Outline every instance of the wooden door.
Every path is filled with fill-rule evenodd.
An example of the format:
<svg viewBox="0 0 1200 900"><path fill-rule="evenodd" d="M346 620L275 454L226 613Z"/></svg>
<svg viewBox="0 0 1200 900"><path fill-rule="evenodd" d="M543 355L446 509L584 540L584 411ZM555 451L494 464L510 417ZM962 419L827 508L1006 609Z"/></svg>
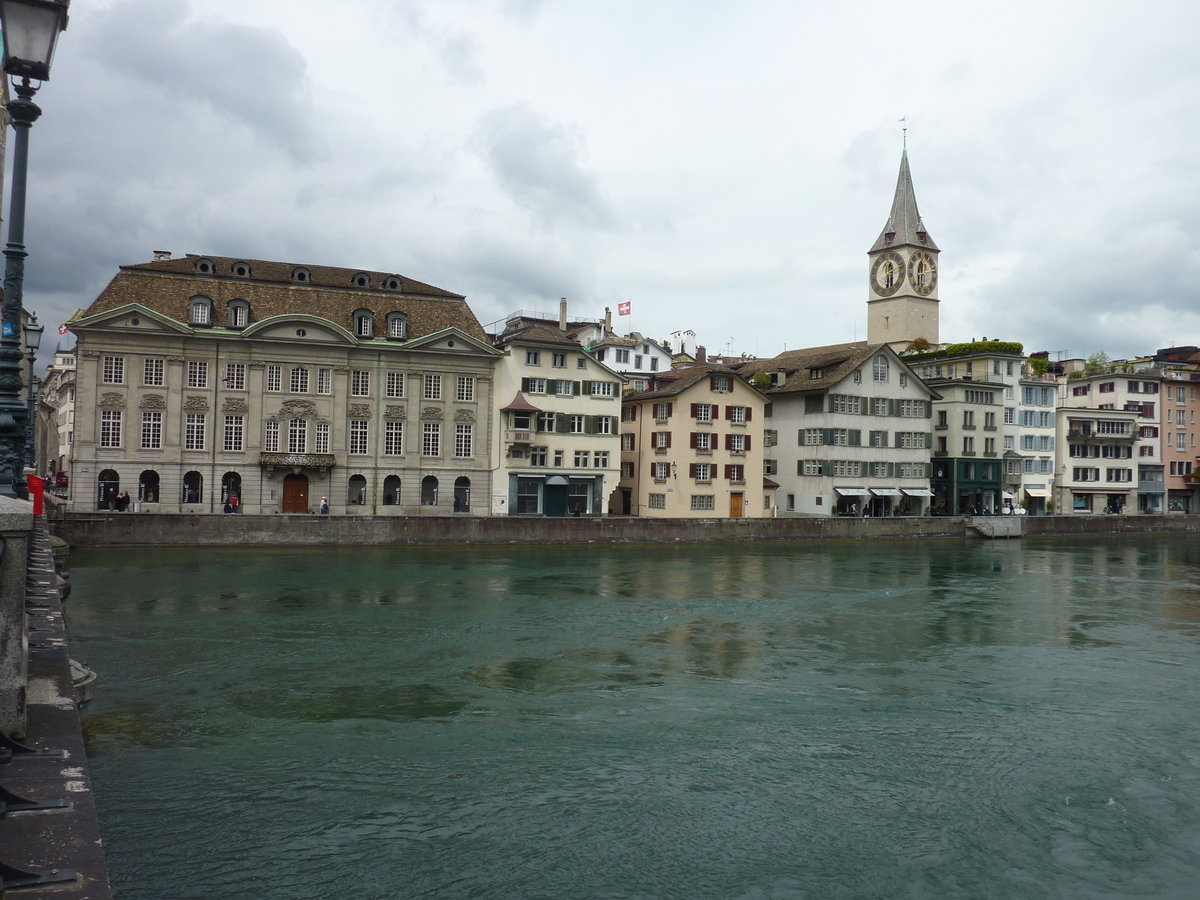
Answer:
<svg viewBox="0 0 1200 900"><path fill-rule="evenodd" d="M307 477L303 475L291 474L284 478L282 508L282 513L309 513L309 483Z"/></svg>
<svg viewBox="0 0 1200 900"><path fill-rule="evenodd" d="M743 493L732 493L731 498L730 517L737 518L743 517L744 497Z"/></svg>

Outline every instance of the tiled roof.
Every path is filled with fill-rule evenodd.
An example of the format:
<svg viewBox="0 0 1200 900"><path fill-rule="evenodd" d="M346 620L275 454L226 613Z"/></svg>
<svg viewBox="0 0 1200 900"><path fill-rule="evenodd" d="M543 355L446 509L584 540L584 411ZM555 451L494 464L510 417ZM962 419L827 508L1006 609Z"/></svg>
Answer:
<svg viewBox="0 0 1200 900"><path fill-rule="evenodd" d="M302 313L323 317L353 332L353 313L360 308L374 312L376 336L385 334L387 313L400 311L407 316L407 333L411 340L452 326L486 343L488 338L462 296L401 276L401 291L382 290L381 284L393 274L350 269L196 255L124 267L84 313L91 316L135 302L184 323L189 320L189 300L197 294L213 300L213 324L222 325L228 302L239 298L249 303L251 323L278 315ZM249 279L231 275L234 262L245 262L252 268ZM204 258L214 263L215 275L196 274L196 262ZM311 274L311 282L293 282L291 273L301 267ZM350 279L359 273L368 275L371 287L355 287Z"/></svg>
<svg viewBox="0 0 1200 900"><path fill-rule="evenodd" d="M753 360L739 367L740 374L748 380L759 372L784 372L787 376L785 382L763 391L768 395L781 393L823 391L838 383L875 354L886 348L885 344L848 343L788 351L770 359ZM820 378L811 378L812 370L820 370Z"/></svg>
<svg viewBox="0 0 1200 900"><path fill-rule="evenodd" d="M518 391L512 401L507 405L501 408L501 412L512 411L541 412L540 408L533 405L525 398L522 392Z"/></svg>
<svg viewBox="0 0 1200 900"><path fill-rule="evenodd" d="M896 190L890 214L882 232L869 252L873 253L880 250L903 245L916 246L935 251L939 249L926 231L918 211L906 150L902 154L902 158Z"/></svg>
<svg viewBox="0 0 1200 900"><path fill-rule="evenodd" d="M713 374L725 374L740 377L738 372L725 366L709 365L702 365L683 369L678 369L660 374L655 378L657 385L655 390L644 391L629 395L624 399L630 401L638 401L676 396L692 386Z"/></svg>
<svg viewBox="0 0 1200 900"><path fill-rule="evenodd" d="M496 346L503 346L514 341L532 342L543 344L553 344L569 346L579 348L579 343L570 336L565 334L556 327L544 324L529 324L519 329L506 332L495 339Z"/></svg>

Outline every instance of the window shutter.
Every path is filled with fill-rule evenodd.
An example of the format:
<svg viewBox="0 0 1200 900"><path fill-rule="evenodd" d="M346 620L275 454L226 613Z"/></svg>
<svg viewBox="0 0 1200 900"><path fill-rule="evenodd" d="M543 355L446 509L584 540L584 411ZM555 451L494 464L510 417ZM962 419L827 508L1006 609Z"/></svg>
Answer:
<svg viewBox="0 0 1200 900"><path fill-rule="evenodd" d="M827 409L823 410L829 412L834 412L834 399L832 394L826 395L828 399Z"/></svg>
<svg viewBox="0 0 1200 900"><path fill-rule="evenodd" d="M716 380L716 376L710 376L710 391L717 391Z"/></svg>
<svg viewBox="0 0 1200 900"><path fill-rule="evenodd" d="M925 465L926 473L925 478L933 478L933 467L932 463L926 463Z"/></svg>
<svg viewBox="0 0 1200 900"><path fill-rule="evenodd" d="M862 397L860 401L861 405L860 412L864 415L873 415L873 402L871 398L867 397Z"/></svg>
<svg viewBox="0 0 1200 900"><path fill-rule="evenodd" d="M804 464L803 460L797 460L797 475L802 477L803 473L803 468Z"/></svg>
<svg viewBox="0 0 1200 900"><path fill-rule="evenodd" d="M549 395L553 395L557 393L557 380L553 379L547 379L546 384L546 393Z"/></svg>
<svg viewBox="0 0 1200 900"><path fill-rule="evenodd" d="M582 394L586 395L590 395L592 392L592 383L589 379L581 382L581 390Z"/></svg>
<svg viewBox="0 0 1200 900"><path fill-rule="evenodd" d="M886 465L886 477L892 478L897 477L896 468L896 464L893 462L888 462Z"/></svg>
<svg viewBox="0 0 1200 900"><path fill-rule="evenodd" d="M629 445L628 450L632 451L636 449L636 435L632 433L629 433Z"/></svg>
<svg viewBox="0 0 1200 900"><path fill-rule="evenodd" d="M805 429L798 429L798 446L805 446Z"/></svg>
<svg viewBox="0 0 1200 900"><path fill-rule="evenodd" d="M697 477L697 463L689 463L689 478L693 479Z"/></svg>
<svg viewBox="0 0 1200 900"><path fill-rule="evenodd" d="M888 408L888 415L893 417L898 415L897 402L894 398L890 398L887 400Z"/></svg>
<svg viewBox="0 0 1200 900"><path fill-rule="evenodd" d="M724 449L728 451L728 450L732 450L732 434L726 434L725 437Z"/></svg>
<svg viewBox="0 0 1200 900"><path fill-rule="evenodd" d="M924 433L924 439L925 437L924 445L927 450L932 448L932 433Z"/></svg>
<svg viewBox="0 0 1200 900"><path fill-rule="evenodd" d="M888 439L889 432L885 431L880 432L881 438L881 442L880 446L885 448L889 446Z"/></svg>
<svg viewBox="0 0 1200 900"><path fill-rule="evenodd" d="M720 408L718 404L712 404L712 408L711 415L712 419L717 420L720 415Z"/></svg>
<svg viewBox="0 0 1200 900"><path fill-rule="evenodd" d="M566 414L559 413L555 413L555 432L563 434L569 433L569 420Z"/></svg>
<svg viewBox="0 0 1200 900"><path fill-rule="evenodd" d="M733 466L728 464L724 468L724 476L726 480L733 480Z"/></svg>
<svg viewBox="0 0 1200 900"><path fill-rule="evenodd" d="M805 396L805 414L821 413L824 409L824 394L811 394Z"/></svg>
<svg viewBox="0 0 1200 900"><path fill-rule="evenodd" d="M833 429L825 428L821 430L821 444L828 445L833 444L832 435Z"/></svg>
<svg viewBox="0 0 1200 900"><path fill-rule="evenodd" d="M671 432L667 431L669 432L665 432L666 438L666 447L671 449L672 443Z"/></svg>
<svg viewBox="0 0 1200 900"><path fill-rule="evenodd" d="M673 402L666 402L666 417L670 418L673 412Z"/></svg>
<svg viewBox="0 0 1200 900"><path fill-rule="evenodd" d="M690 435L690 449L697 449L698 439L698 433L692 432Z"/></svg>
<svg viewBox="0 0 1200 900"><path fill-rule="evenodd" d="M856 429L850 429L848 432L848 446L861 446L861 431Z"/></svg>
<svg viewBox="0 0 1200 900"><path fill-rule="evenodd" d="M746 435L744 438L744 442L743 446L745 451L750 453L752 439L751 435Z"/></svg>
<svg viewBox="0 0 1200 900"><path fill-rule="evenodd" d="M827 476L831 474L832 470L828 461L819 461L819 474L822 476Z"/></svg>
<svg viewBox="0 0 1200 900"><path fill-rule="evenodd" d="M528 393L530 389L530 379L527 377L523 377L521 380L521 388L522 392Z"/></svg>
<svg viewBox="0 0 1200 900"><path fill-rule="evenodd" d="M635 406L630 407L631 411L630 420L631 422L637 420L637 415L639 407L635 405Z"/></svg>
<svg viewBox="0 0 1200 900"><path fill-rule="evenodd" d="M745 422L749 423L752 419L752 408L748 406L745 409Z"/></svg>
<svg viewBox="0 0 1200 900"><path fill-rule="evenodd" d="M584 434L593 434L597 433L596 418L595 416L584 416Z"/></svg>
<svg viewBox="0 0 1200 900"><path fill-rule="evenodd" d="M690 417L694 419L698 418L698 403L690 403Z"/></svg>
<svg viewBox="0 0 1200 900"><path fill-rule="evenodd" d="M580 396L580 381L572 381L572 396Z"/></svg>
<svg viewBox="0 0 1200 900"><path fill-rule="evenodd" d="M724 417L727 421L732 419L732 406L726 405Z"/></svg>
<svg viewBox="0 0 1200 900"><path fill-rule="evenodd" d="M932 401L927 400L923 401L925 409L925 418L932 418Z"/></svg>

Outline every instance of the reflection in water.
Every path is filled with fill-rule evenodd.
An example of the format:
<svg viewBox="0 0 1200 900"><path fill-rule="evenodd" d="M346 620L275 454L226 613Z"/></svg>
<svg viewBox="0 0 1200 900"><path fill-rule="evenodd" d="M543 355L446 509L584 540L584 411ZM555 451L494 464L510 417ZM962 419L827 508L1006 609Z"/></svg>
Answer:
<svg viewBox="0 0 1200 900"><path fill-rule="evenodd" d="M74 555L73 653L100 670L103 687L89 714L87 734L110 868L122 898L529 897L875 897L1188 896L1200 870L1189 837L1200 825L1192 698L1200 655L1200 548L1181 536L1099 540L641 547L155 551L80 552Z"/></svg>

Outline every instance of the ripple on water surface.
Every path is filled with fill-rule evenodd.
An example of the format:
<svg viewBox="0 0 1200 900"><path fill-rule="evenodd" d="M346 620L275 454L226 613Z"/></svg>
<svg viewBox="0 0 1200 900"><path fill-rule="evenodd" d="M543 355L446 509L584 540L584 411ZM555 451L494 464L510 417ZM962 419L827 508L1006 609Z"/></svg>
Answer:
<svg viewBox="0 0 1200 900"><path fill-rule="evenodd" d="M1185 537L1120 541L787 546L308 551L83 552L73 555L72 652L101 671L102 689L89 714L88 738L110 869L122 900L173 898L495 897L694 898L1190 897L1199 872L1200 784L1193 709L1200 615L1200 551Z"/></svg>

